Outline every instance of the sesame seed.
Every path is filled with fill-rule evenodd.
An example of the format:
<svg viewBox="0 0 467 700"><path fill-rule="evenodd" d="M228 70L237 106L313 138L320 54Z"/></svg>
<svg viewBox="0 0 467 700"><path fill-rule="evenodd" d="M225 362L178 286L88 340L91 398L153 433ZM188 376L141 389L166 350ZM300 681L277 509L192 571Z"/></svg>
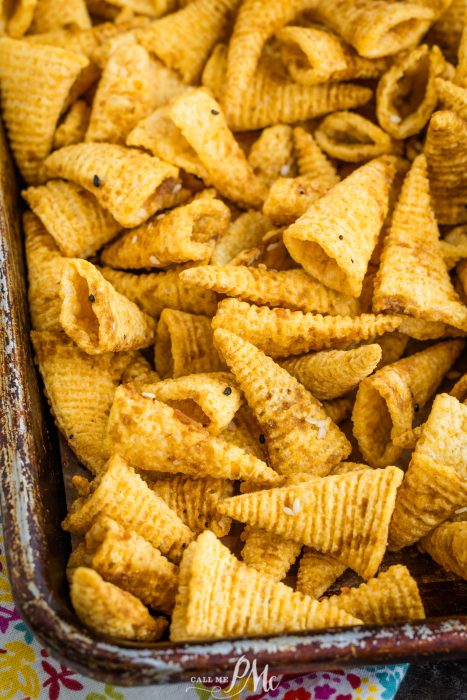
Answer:
<svg viewBox="0 0 467 700"><path fill-rule="evenodd" d="M149 257L149 262L154 265L158 265L157 266L161 264L159 259L156 256L152 255L150 256Z"/></svg>
<svg viewBox="0 0 467 700"><path fill-rule="evenodd" d="M95 296L93 294L89 294L88 299L90 303L94 303L95 301Z"/></svg>
<svg viewBox="0 0 467 700"><path fill-rule="evenodd" d="M141 396L142 395L145 398L151 399L155 399L156 398L155 394L148 392L142 392Z"/></svg>
<svg viewBox="0 0 467 700"><path fill-rule="evenodd" d="M215 109L211 109L211 114L215 115L219 115L220 113L219 111Z"/></svg>
<svg viewBox="0 0 467 700"><path fill-rule="evenodd" d="M284 177L286 177L290 172L290 165L288 164L284 164L286 165L281 166L280 171L279 170L281 176Z"/></svg>
<svg viewBox="0 0 467 700"><path fill-rule="evenodd" d="M182 188L182 184L180 183L176 183L173 188L172 192L174 193L172 194L178 193Z"/></svg>
<svg viewBox="0 0 467 700"><path fill-rule="evenodd" d="M399 124L402 120L400 116L395 114L393 114L389 116L390 120L390 121L396 124Z"/></svg>
<svg viewBox="0 0 467 700"><path fill-rule="evenodd" d="M226 387L224 390L224 395L228 396L232 394L232 390L231 387Z"/></svg>
<svg viewBox="0 0 467 700"><path fill-rule="evenodd" d="M98 175L96 173L93 177L93 185L98 188L101 184L101 181Z"/></svg>
<svg viewBox="0 0 467 700"><path fill-rule="evenodd" d="M298 191L298 192L300 195L304 195L305 194L305 190L303 188L299 188Z"/></svg>
<svg viewBox="0 0 467 700"><path fill-rule="evenodd" d="M414 406L414 411L417 412L419 411L420 407L418 403L417 402Z"/></svg>
<svg viewBox="0 0 467 700"><path fill-rule="evenodd" d="M275 249L276 248L280 245L280 242L272 242L266 246L266 251L270 251Z"/></svg>
<svg viewBox="0 0 467 700"><path fill-rule="evenodd" d="M261 444L265 444L266 441L265 436L264 434L260 434L259 437L259 441Z"/></svg>
<svg viewBox="0 0 467 700"><path fill-rule="evenodd" d="M340 234L339 237L340 240L344 240L342 239L344 238L342 234Z"/></svg>

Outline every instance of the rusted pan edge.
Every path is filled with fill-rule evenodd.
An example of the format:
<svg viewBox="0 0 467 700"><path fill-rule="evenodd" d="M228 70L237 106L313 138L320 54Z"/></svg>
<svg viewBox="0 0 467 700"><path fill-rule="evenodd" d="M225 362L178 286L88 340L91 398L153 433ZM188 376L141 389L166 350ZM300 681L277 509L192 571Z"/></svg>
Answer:
<svg viewBox="0 0 467 700"><path fill-rule="evenodd" d="M438 658L458 658L467 656L467 616L380 627L360 627L248 639L179 644L162 643L142 648L136 644L120 646L112 642L97 641L79 624L51 581L54 577L54 538L62 539L57 520L50 516L50 503L61 496L62 474L49 437L29 344L23 262L18 227L17 195L4 141L0 132L0 316L0 386L2 400L0 410L0 470L4 529L7 561L14 598L19 612L41 642L59 659L82 673L114 684L139 685L185 680L198 675L228 675L242 654L251 661L256 660L259 670L269 665L269 672L300 673L311 669L328 668L357 663L367 664Z"/></svg>

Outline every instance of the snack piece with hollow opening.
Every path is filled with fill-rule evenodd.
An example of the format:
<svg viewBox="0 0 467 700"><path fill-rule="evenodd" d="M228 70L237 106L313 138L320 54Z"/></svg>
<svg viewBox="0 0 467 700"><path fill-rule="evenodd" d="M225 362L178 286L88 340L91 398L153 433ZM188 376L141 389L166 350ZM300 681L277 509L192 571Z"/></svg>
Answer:
<svg viewBox="0 0 467 700"><path fill-rule="evenodd" d="M419 546L425 551L439 564L447 571L467 580L467 561L466 557L467 549L467 523L465 520L458 522L446 522L440 525L422 539Z"/></svg>
<svg viewBox="0 0 467 700"><path fill-rule="evenodd" d="M277 124L263 130L257 140L252 146L248 155L248 161L254 172L264 183L269 189L274 181L281 176L285 177L295 175L294 143L292 126L284 124Z"/></svg>
<svg viewBox="0 0 467 700"><path fill-rule="evenodd" d="M336 112L324 118L314 133L314 137L321 148L328 156L347 162L357 162L369 160L385 154L399 154L402 149L401 145L392 139L390 135L368 119L354 112Z"/></svg>
<svg viewBox="0 0 467 700"><path fill-rule="evenodd" d="M467 119L467 88L457 85L453 82L439 78L438 77L435 82L439 101L442 103L443 109L455 112L463 119Z"/></svg>
<svg viewBox="0 0 467 700"><path fill-rule="evenodd" d="M233 480L240 479L272 484L280 482L280 477L262 461L238 448L230 445L213 436L204 428L181 412L157 400L143 396L131 385L125 385L117 388L108 423L105 444L106 449L116 451L132 464L144 471L164 471L170 473L183 473L194 478L208 476Z"/></svg>
<svg viewBox="0 0 467 700"><path fill-rule="evenodd" d="M273 227L271 220L266 216L260 212L254 210L250 210L242 213L231 223L227 231L221 238L217 240L211 259L211 263L215 264L224 265L231 262L235 257L245 249L249 249L261 244L263 240L263 236L269 232Z"/></svg>
<svg viewBox="0 0 467 700"><path fill-rule="evenodd" d="M79 99L74 102L58 126L54 134L53 145L53 150L66 146L78 143L84 140L85 133L88 127L91 108L84 99Z"/></svg>
<svg viewBox="0 0 467 700"><path fill-rule="evenodd" d="M95 633L119 639L145 641L155 641L160 639L168 624L166 618L162 617L153 618L147 609L139 599L111 583L106 582L95 570L84 567L77 567L72 576L70 595L73 607L80 620Z"/></svg>
<svg viewBox="0 0 467 700"><path fill-rule="evenodd" d="M147 347L153 343L156 331L156 325L154 319L141 311L135 304L116 291L110 283L106 281L95 266L85 260L76 259L67 261L62 274L60 289L60 296L62 304L60 314L60 322L68 336L84 351L93 355L111 351L115 352Z"/></svg>
<svg viewBox="0 0 467 700"><path fill-rule="evenodd" d="M33 20L29 28L28 33L39 34L56 30L68 26L81 29L91 29L91 21L86 4L85 0L69 0L64 4L60 6L53 0L38 0L34 11Z"/></svg>
<svg viewBox="0 0 467 700"><path fill-rule="evenodd" d="M187 551L180 566L180 583L171 625L170 635L172 641L180 641L273 633L304 629L317 629L329 626L359 624L356 619L324 601L320 602L296 592L284 584L276 582L239 561L210 531L205 531Z"/></svg>

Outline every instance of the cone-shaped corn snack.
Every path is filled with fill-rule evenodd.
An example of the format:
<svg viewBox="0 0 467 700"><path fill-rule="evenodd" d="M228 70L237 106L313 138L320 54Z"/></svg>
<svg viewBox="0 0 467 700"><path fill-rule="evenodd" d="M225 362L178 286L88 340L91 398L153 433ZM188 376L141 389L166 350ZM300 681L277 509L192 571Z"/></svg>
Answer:
<svg viewBox="0 0 467 700"><path fill-rule="evenodd" d="M85 136L85 141L102 141L110 143L125 143L126 137L134 126L157 106L157 68L145 48L137 44L133 36L129 34L125 41L120 40L106 63L93 100L89 126Z"/></svg>
<svg viewBox="0 0 467 700"><path fill-rule="evenodd" d="M338 350L326 351L280 361L278 363L293 376L319 400L333 399L344 395L356 388L361 381L373 372L381 359L382 353L379 344L370 344L346 351Z"/></svg>
<svg viewBox="0 0 467 700"><path fill-rule="evenodd" d="M267 191L265 185L257 178L227 124L220 106L206 89L199 88L184 93L173 103L170 113L175 124L181 131L184 137L196 152L202 164L206 168L210 182L222 194L232 200L248 206L258 207L264 199ZM229 167L225 169L225 163L228 158Z"/></svg>
<svg viewBox="0 0 467 700"><path fill-rule="evenodd" d="M381 228L388 211L390 187L395 174L395 159L390 156L383 156L360 167L311 206L301 218L284 232L284 242L293 258L302 265L306 271L331 288L353 296L359 296L372 252L376 245Z"/></svg>
<svg viewBox="0 0 467 700"><path fill-rule="evenodd" d="M340 179L334 166L321 149L311 134L302 127L294 127L294 140L300 174L308 176L314 179L319 180L326 189L330 189L339 182Z"/></svg>
<svg viewBox="0 0 467 700"><path fill-rule="evenodd" d="M440 224L458 224L467 222L467 209L465 205L467 200L467 124L457 113L450 111L435 112L430 122L425 143L425 152L427 161L431 195L436 216Z"/></svg>
<svg viewBox="0 0 467 700"><path fill-rule="evenodd" d="M293 178L278 178L272 185L269 191L263 206L263 212L267 216L276 224L281 225L288 225L293 223L306 212L310 205L325 194L330 188L322 183L321 179L318 180L306 175Z"/></svg>
<svg viewBox="0 0 467 700"><path fill-rule="evenodd" d="M439 564L447 570L464 579L467 580L467 521L459 522L447 522L440 525L422 539L420 543L421 547Z"/></svg>
<svg viewBox="0 0 467 700"><path fill-rule="evenodd" d="M447 9L436 22L433 26L430 32L430 37L435 43L439 45L447 57L451 60L457 57L458 48L461 40L462 33L465 27L467 8L467 0L454 0Z"/></svg>
<svg viewBox="0 0 467 700"><path fill-rule="evenodd" d="M292 270L276 271L239 265L228 265L224 266L208 265L190 269L181 273L181 280L223 294L250 301L260 305L291 308L306 312L311 311L321 313L355 316L359 313L359 305L357 300L329 289L300 269Z"/></svg>
<svg viewBox="0 0 467 700"><path fill-rule="evenodd" d="M228 230L217 242L212 255L211 262L217 264L223 265L229 263L241 250L252 248L257 245L261 244L264 235L272 229L272 223L268 218L259 212L252 210L241 214L232 222Z"/></svg>
<svg viewBox="0 0 467 700"><path fill-rule="evenodd" d="M241 554L245 564L259 572L272 578L276 581L282 581L300 553L302 545L257 527L247 525L240 536L245 543Z"/></svg>
<svg viewBox="0 0 467 700"><path fill-rule="evenodd" d="M121 378L123 373L132 360L132 353L106 353L96 357L91 357L77 348L64 333L32 332L32 340L48 399L57 425L80 462L94 473L100 472L107 460L103 448L103 440L116 386Z"/></svg>
<svg viewBox="0 0 467 700"><path fill-rule="evenodd" d="M121 227L110 214L101 207L93 195L78 185L62 180L49 180L46 184L38 187L31 187L23 192L23 197L54 239L64 256L70 256L87 257L93 255L99 248L115 236Z"/></svg>
<svg viewBox="0 0 467 700"><path fill-rule="evenodd" d="M264 443L259 439L262 434L259 424L248 406L245 403L237 412L233 421L220 435L221 439L230 444L239 447L249 454L251 454L264 461L268 458Z"/></svg>
<svg viewBox="0 0 467 700"><path fill-rule="evenodd" d="M463 87L467 87L467 31L464 22L461 39L458 48L458 55L457 53L458 63L454 78L455 83ZM462 0L464 7L464 17L466 7L465 0ZM453 5L457 4L455 1Z"/></svg>
<svg viewBox="0 0 467 700"><path fill-rule="evenodd" d="M326 0L320 0L316 12L317 17L341 36L355 48L360 55L369 58L376 58L393 55L416 44L427 30L435 17L432 9L409 2L402 4L384 0L338 0L332 2Z"/></svg>
<svg viewBox="0 0 467 700"><path fill-rule="evenodd" d="M354 404L354 397L344 397L331 400L324 401L323 406L324 410L334 423L338 425L351 416Z"/></svg>
<svg viewBox="0 0 467 700"><path fill-rule="evenodd" d="M348 44L334 34L320 27L288 26L278 31L276 36L281 45L281 56L292 78L298 83L305 85L313 85L330 81L334 82L350 80L361 78L377 78L388 68L388 59L370 60L362 57Z"/></svg>
<svg viewBox="0 0 467 700"><path fill-rule="evenodd" d="M436 46L431 49L425 44L414 49L394 64L383 76L378 84L377 95L377 117L381 126L396 139L404 139L419 132L426 125L437 103L436 77L441 74L444 67L444 60L440 51ZM415 98L415 91L422 93Z"/></svg>
<svg viewBox="0 0 467 700"><path fill-rule="evenodd" d="M82 186L93 194L101 205L124 227L133 227L142 223L158 210L172 205L174 195L181 189L175 179L179 173L177 168L154 157L119 145L99 143L81 143L60 149L49 156L44 163L43 171L46 178L64 178Z"/></svg>
<svg viewBox="0 0 467 700"><path fill-rule="evenodd" d="M154 319L141 311L136 305L115 290L111 284L105 280L96 267L87 261L75 259L68 261L63 272L60 287L60 297L62 301L60 320L64 330L82 350L90 354L96 354L149 347L154 341L156 328Z"/></svg>
<svg viewBox="0 0 467 700"><path fill-rule="evenodd" d="M347 589L339 595L335 595L329 598L329 602L336 605L343 610L359 618L366 624L382 624L421 619L425 619L425 612L416 581L411 575L406 566L396 565L382 572L376 577L356 588Z"/></svg>
<svg viewBox="0 0 467 700"><path fill-rule="evenodd" d="M441 102L444 109L453 111L458 114L461 118L466 119L467 117L467 88L457 85L453 82L437 78L435 82L439 101Z"/></svg>
<svg viewBox="0 0 467 700"><path fill-rule="evenodd" d="M467 398L467 373L459 379L451 390L450 395L456 398L461 402L465 402Z"/></svg>
<svg viewBox="0 0 467 700"><path fill-rule="evenodd" d="M69 0L64 4L60 6L53 0L38 0L37 5L35 9L32 23L29 29L30 33L39 34L59 29L66 26L83 29L91 29L91 22L85 0Z"/></svg>
<svg viewBox="0 0 467 700"><path fill-rule="evenodd" d="M248 267L256 267L262 269L266 269L277 272L294 269L298 268L298 264L293 261L284 245L282 238L283 229L273 229L264 235L262 240L258 246L242 251L234 258L230 262L231 265L244 265Z"/></svg>
<svg viewBox="0 0 467 700"><path fill-rule="evenodd" d="M75 52L7 38L0 38L0 79L2 111L15 159L23 177L29 183L36 182L41 161L49 154L53 144L54 133L60 114L65 109L67 98L73 85L80 75L89 65L89 61Z"/></svg>
<svg viewBox="0 0 467 700"><path fill-rule="evenodd" d="M31 25L35 11L37 6L38 0L19 0L16 2L8 3L3 0L0 7L0 22L1 34L5 33L12 37L18 38L23 36Z"/></svg>
<svg viewBox="0 0 467 700"><path fill-rule="evenodd" d="M264 55L259 65L258 69L250 85L236 101L223 102L229 126L233 131L242 131L262 128L279 123L294 123L326 114L337 110L348 109L366 104L371 98L371 90L354 84L329 83L310 87L300 85L290 80L286 74L282 64L272 57ZM211 89L217 98L222 100L226 65L226 47L221 45L216 48L210 58L203 73L203 84Z"/></svg>
<svg viewBox="0 0 467 700"><path fill-rule="evenodd" d="M358 114L351 112L337 112L324 119L314 133L315 138L319 145L330 157L349 162L357 162L369 160L381 155L395 153L401 150L398 144L384 131L368 119Z"/></svg>
<svg viewBox="0 0 467 700"><path fill-rule="evenodd" d="M131 463L143 470L182 473L195 477L212 476L216 478L240 479L275 484L281 478L263 462L236 447L230 446L212 435L200 425L179 411L154 399L147 398L138 393L132 385L125 385L117 389L109 420L106 439L106 447L117 451Z"/></svg>
<svg viewBox="0 0 467 700"><path fill-rule="evenodd" d="M183 135L181 131L174 123L171 117L171 104L165 104L154 111L150 116L140 121L127 137L127 145L145 148L154 155L183 169L208 183L209 179L208 172L194 149ZM177 97L185 91L182 89L175 93L173 97Z"/></svg>
<svg viewBox="0 0 467 700"><path fill-rule="evenodd" d="M151 273L138 275L106 268L101 269L102 274L114 287L118 291L140 307L143 311L157 319L165 308L176 309L190 313L203 314L210 316L215 314L217 306L217 295L213 292L184 283L180 278L180 272L187 268L183 266L163 272Z"/></svg>
<svg viewBox="0 0 467 700"><path fill-rule="evenodd" d="M178 569L161 554L159 550L134 531L127 530L115 521L105 516L99 516L86 535L86 553L90 561L87 565L96 570L103 579L127 591L141 600L145 604L168 613L173 609L178 582Z"/></svg>
<svg viewBox="0 0 467 700"><path fill-rule="evenodd" d="M29 285L28 291L29 307L32 327L37 330L61 331L60 319L59 321L61 304L59 295L60 283L66 260L61 254L53 238L49 235L39 219L30 212L25 212L23 219L23 224Z"/></svg>
<svg viewBox="0 0 467 700"><path fill-rule="evenodd" d="M443 393L436 396L429 416L424 426L416 447L416 453L427 457L442 465L452 466L462 478L467 478L467 405L462 403L453 396Z"/></svg>
<svg viewBox="0 0 467 700"><path fill-rule="evenodd" d="M175 9L177 3L173 0L106 0L103 2L100 0L86 0L94 16L112 19L116 21L121 21L120 17L126 10L137 15L141 15L154 18L159 17L171 12Z"/></svg>
<svg viewBox="0 0 467 700"><path fill-rule="evenodd" d="M467 258L467 226L459 226L451 230L444 239L440 241L441 250L446 267L450 270L460 261Z"/></svg>
<svg viewBox="0 0 467 700"><path fill-rule="evenodd" d="M90 112L90 108L85 100L77 100L70 108L65 116L55 131L53 141L53 150L66 146L78 143L84 140L85 135L89 122Z"/></svg>
<svg viewBox="0 0 467 700"><path fill-rule="evenodd" d="M158 324L155 351L155 357L156 369L163 378L178 377L188 374L194 374L202 372L215 372L226 368L213 344L211 320L205 316L190 314L166 308L162 313Z"/></svg>
<svg viewBox="0 0 467 700"><path fill-rule="evenodd" d="M406 431L398 436L394 438L394 444L399 447L401 447L408 450L413 451L421 435L423 426L416 426L418 427Z"/></svg>
<svg viewBox="0 0 467 700"><path fill-rule="evenodd" d="M184 81L188 83L195 82L199 77L205 63L214 45L222 39L232 13L238 4L238 0L196 0L177 12L155 22L137 31L136 35L139 43L163 60L166 65L180 73Z"/></svg>
<svg viewBox="0 0 467 700"><path fill-rule="evenodd" d="M220 302L212 324L213 329L220 328L235 328L236 333L256 346L272 357L285 357L292 354L299 355L310 351L342 346L368 339L398 328L402 321L401 316L362 314L356 318L345 316L325 316L286 309L254 306L234 299L227 299Z"/></svg>
<svg viewBox="0 0 467 700"><path fill-rule="evenodd" d="M132 383L139 388L141 386L148 383L155 384L161 380L157 372L151 369L151 365L149 363L140 353L136 352L135 354L135 358L127 368L122 377L122 383Z"/></svg>
<svg viewBox="0 0 467 700"><path fill-rule="evenodd" d="M274 468L282 474L305 472L320 476L328 474L332 467L350 454L351 448L346 438L333 423L316 400L297 380L249 342L224 329L217 329L214 334L215 343L234 374L252 410L263 429L270 460Z"/></svg>
<svg viewBox="0 0 467 700"><path fill-rule="evenodd" d="M283 176L290 176L294 175L294 157L293 150L294 144L292 127L283 124L279 124L265 129L263 131L258 139L253 145L248 156L248 161L254 172L264 183L269 188L278 177Z"/></svg>
<svg viewBox="0 0 467 700"><path fill-rule="evenodd" d="M263 47L269 37L292 20L302 11L315 5L317 0L267 0L263 3L256 0L245 0L241 5L236 20L232 37L229 45L227 67L227 101L234 103L241 100L254 78L258 62L262 53Z"/></svg>
<svg viewBox="0 0 467 700"><path fill-rule="evenodd" d="M226 536L229 532L231 524L231 518L220 515L216 509L217 504L222 499L233 495L233 482L223 479L217 479L210 477L195 479L182 475L177 475L149 483L150 487L158 496L164 500L167 504L193 532L198 533L210 528L218 537Z"/></svg>
<svg viewBox="0 0 467 700"><path fill-rule="evenodd" d="M361 451L367 462L374 467L383 467L397 461L402 453L402 449L393 443L393 439L407 430L411 429L415 411L424 405L435 392L443 377L463 350L465 342L457 340L436 344L426 349L379 370L372 376L365 379L360 384L352 416L353 430Z"/></svg>
<svg viewBox="0 0 467 700"><path fill-rule="evenodd" d="M391 333L384 334L377 339L377 343L381 347L382 353L382 357L378 366L378 368L382 367L388 364L392 364L401 358L404 354L409 339L408 335L401 332L393 332Z"/></svg>
<svg viewBox="0 0 467 700"><path fill-rule="evenodd" d="M465 333L454 327L439 321L428 321L410 316L401 316L402 320L400 327L400 331L410 337L419 340L432 340L441 338L456 337L464 337Z"/></svg>
<svg viewBox="0 0 467 700"><path fill-rule="evenodd" d="M215 373L205 373L191 374L174 379L166 379L153 386L149 385L141 387L143 394L154 398L182 411L208 429L212 435L217 435L221 432L230 424L243 401L241 392L235 381L234 377L228 372L217 372Z"/></svg>
<svg viewBox="0 0 467 700"><path fill-rule="evenodd" d="M410 464L398 493L395 507L389 531L388 545L391 550L397 550L415 543L445 520L451 518L455 511L467 505L467 485L464 479L459 475L454 467L443 465L422 454L416 449L412 456Z"/></svg>
<svg viewBox="0 0 467 700"><path fill-rule="evenodd" d="M402 480L404 472L392 466L382 470L366 469L336 476L329 476L296 486L288 486L247 494L224 500L218 507L219 511L243 522L254 525L317 549L323 553L336 557L367 579L376 573L386 549L389 524L394 507L397 488Z"/></svg>
<svg viewBox="0 0 467 700"><path fill-rule="evenodd" d="M75 533L85 534L99 515L105 515L116 521L127 530L133 530L156 547L171 560L178 561L184 548L193 538L193 534L190 530L166 504L163 500L156 495L130 466L116 454L109 461L104 471L92 481L89 494L76 499L71 506L67 516L62 525L65 530Z"/></svg>
<svg viewBox="0 0 467 700"><path fill-rule="evenodd" d="M316 629L324 627L357 624L356 619L324 601L320 602L298 593L249 567L237 559L210 531L205 531L188 549L180 567L180 581L172 620L170 636L172 641L178 641L274 633L305 629Z"/></svg>
<svg viewBox="0 0 467 700"><path fill-rule="evenodd" d="M394 311L408 314L427 321L443 322L467 331L467 309L460 301L452 285L440 248L438 227L431 207L429 186L425 156L420 154L414 161L404 183L393 217L389 233L385 239L381 262L376 278L373 305L375 311Z"/></svg>
<svg viewBox="0 0 467 700"><path fill-rule="evenodd" d="M348 566L328 555L321 554L315 550L306 547L300 561L297 577L297 591L315 598L319 598L344 572Z"/></svg>
<svg viewBox="0 0 467 700"><path fill-rule="evenodd" d="M104 263L116 268L131 269L165 267L173 263L182 263L190 261L202 261L209 259L217 239L226 231L230 221L230 213L228 207L218 199L205 196L198 198L188 204L171 210L163 215L159 215L135 229L130 230L104 250L101 257Z"/></svg>
<svg viewBox="0 0 467 700"><path fill-rule="evenodd" d="M139 599L111 583L105 582L95 570L79 566L73 574L71 585L71 600L76 613L80 620L95 633L119 639L146 641L156 641L161 637L168 624L167 620L162 617L155 618L150 615L147 609Z"/></svg>

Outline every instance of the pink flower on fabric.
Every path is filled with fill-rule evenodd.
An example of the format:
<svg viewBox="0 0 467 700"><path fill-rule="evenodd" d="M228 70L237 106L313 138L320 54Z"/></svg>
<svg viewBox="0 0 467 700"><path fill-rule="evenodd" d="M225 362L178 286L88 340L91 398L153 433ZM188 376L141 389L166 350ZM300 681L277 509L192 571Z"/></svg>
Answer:
<svg viewBox="0 0 467 700"><path fill-rule="evenodd" d="M356 675L351 673L347 673L346 677L353 689L360 687L361 683L361 678Z"/></svg>
<svg viewBox="0 0 467 700"><path fill-rule="evenodd" d="M48 661L44 660L41 663L43 669L49 677L43 684L44 689L49 686L49 700L58 700L60 695L61 685L69 690L74 691L82 690L83 686L80 682L70 677L76 674L61 663L60 666L60 672L55 669ZM44 657L49 656L45 650L41 650L41 655Z"/></svg>
<svg viewBox="0 0 467 700"><path fill-rule="evenodd" d="M321 686L316 686L314 690L316 700L327 700L336 693L336 690L327 683Z"/></svg>
<svg viewBox="0 0 467 700"><path fill-rule="evenodd" d="M310 692L303 688L297 688L299 689L289 691L283 696L283 700L310 700L311 696Z"/></svg>

